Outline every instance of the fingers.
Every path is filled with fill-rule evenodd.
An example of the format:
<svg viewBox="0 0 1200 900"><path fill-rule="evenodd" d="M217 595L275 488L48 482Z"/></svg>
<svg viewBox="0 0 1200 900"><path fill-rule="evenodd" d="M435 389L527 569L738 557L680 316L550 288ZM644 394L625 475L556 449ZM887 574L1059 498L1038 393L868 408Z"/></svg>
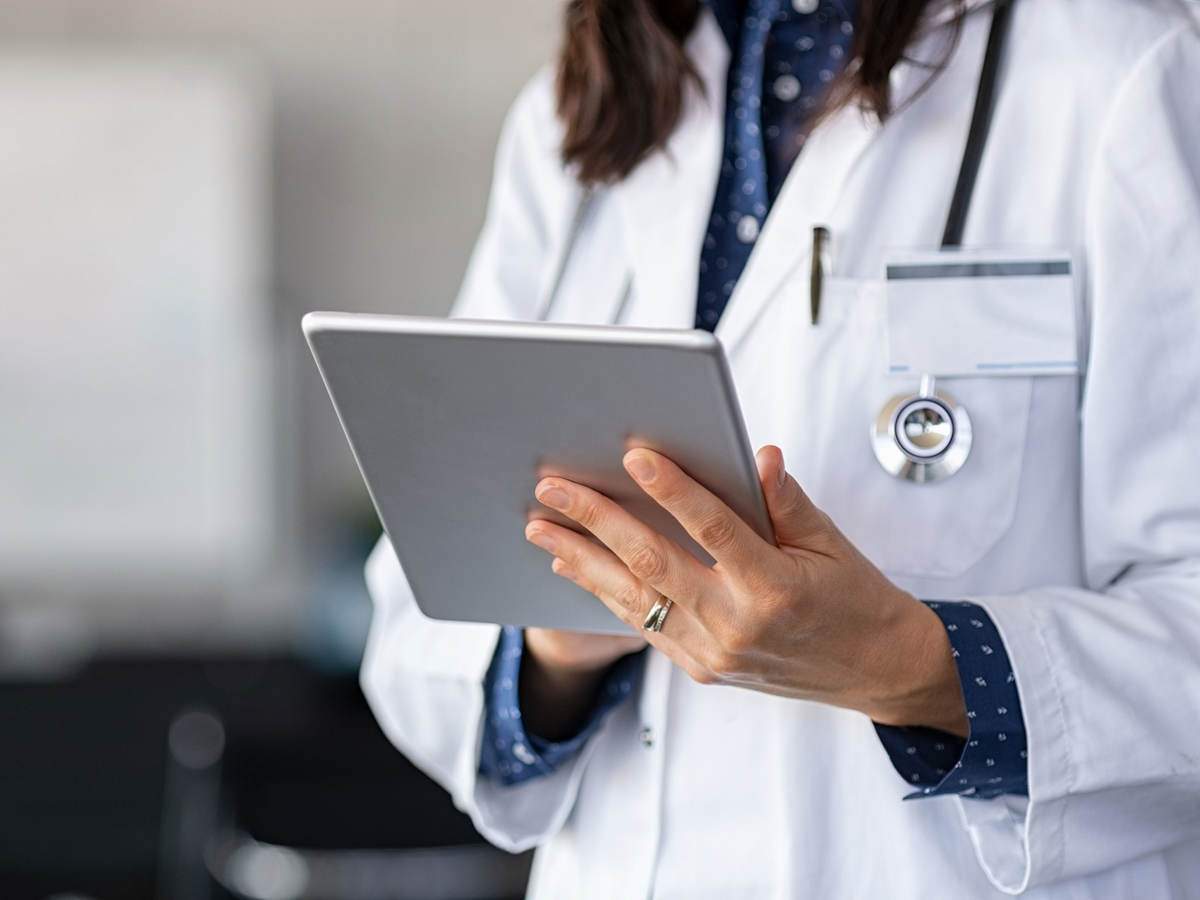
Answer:
<svg viewBox="0 0 1200 900"><path fill-rule="evenodd" d="M658 503L678 521L693 539L719 563L734 573L755 567L765 561L765 552L770 548L740 516L666 457L647 449L639 448L626 453L624 464L631 477Z"/></svg>
<svg viewBox="0 0 1200 900"><path fill-rule="evenodd" d="M824 515L811 501L794 478L786 472L782 451L777 446L767 445L759 450L756 459L764 497L779 545L805 546L814 534L824 532L827 528L827 521Z"/></svg>
<svg viewBox="0 0 1200 900"><path fill-rule="evenodd" d="M539 501L578 522L599 539L637 580L647 584L659 593L693 610L697 609L713 578L712 573L689 552L650 528L607 497L585 486L559 478L548 478L538 484L535 493Z"/></svg>
<svg viewBox="0 0 1200 900"><path fill-rule="evenodd" d="M633 575L621 560L605 547L569 529L542 520L531 522L526 528L526 537L532 543L553 555L552 570L598 597L620 619L652 643L666 641L674 643L687 638L685 632L693 625L682 609L672 609L659 633L644 632L642 626L650 610L663 597L660 593Z"/></svg>

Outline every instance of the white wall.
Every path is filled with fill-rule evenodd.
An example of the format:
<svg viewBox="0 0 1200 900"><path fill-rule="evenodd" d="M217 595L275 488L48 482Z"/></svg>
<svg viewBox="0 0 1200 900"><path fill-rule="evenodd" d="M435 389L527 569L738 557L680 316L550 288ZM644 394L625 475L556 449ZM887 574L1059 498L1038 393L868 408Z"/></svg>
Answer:
<svg viewBox="0 0 1200 900"><path fill-rule="evenodd" d="M273 442L271 388L273 350L265 285L265 109L259 84L234 66L207 60L104 54L8 54L0 55L0 132L17 138L0 143L0 315L0 508L19 512L0 516L0 580L79 586L184 580L218 585L260 568L271 550Z"/></svg>
<svg viewBox="0 0 1200 900"><path fill-rule="evenodd" d="M260 74L269 89L270 194L268 284L272 325L283 356L285 383L295 389L275 396L284 450L295 448L294 467L282 451L277 475L283 488L282 527L295 533L293 547L302 563L315 565L341 526L362 516L366 499L342 436L299 336L299 316L312 308L443 313L449 306L482 214L495 139L503 113L519 87L552 52L561 14L560 0L510 0L499 4L356 0L6 0L0 6L0 55L27 52L165 54L233 58ZM303 598L284 598L268 617L282 636ZM109 631L151 627L166 634L170 621L146 622L127 613ZM238 631L238 622L218 616L200 620L210 637ZM183 627L196 638L195 622Z"/></svg>

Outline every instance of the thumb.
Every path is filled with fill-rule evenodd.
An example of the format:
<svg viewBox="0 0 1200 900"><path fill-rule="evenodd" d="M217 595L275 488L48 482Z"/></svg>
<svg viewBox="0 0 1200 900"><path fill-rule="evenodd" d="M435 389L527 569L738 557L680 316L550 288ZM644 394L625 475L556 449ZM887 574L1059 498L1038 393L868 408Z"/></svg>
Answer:
<svg viewBox="0 0 1200 900"><path fill-rule="evenodd" d="M767 445L760 449L756 455L757 468L768 512L774 528L779 545L802 546L814 533L826 530L827 519L808 497L795 479L787 473L782 452L777 446Z"/></svg>

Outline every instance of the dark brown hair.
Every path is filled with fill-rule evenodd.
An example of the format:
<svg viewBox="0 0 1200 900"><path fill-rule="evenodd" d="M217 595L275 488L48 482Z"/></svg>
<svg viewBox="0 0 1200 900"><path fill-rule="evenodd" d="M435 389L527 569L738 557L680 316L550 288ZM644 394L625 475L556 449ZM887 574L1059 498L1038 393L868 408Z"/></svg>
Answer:
<svg viewBox="0 0 1200 900"><path fill-rule="evenodd" d="M584 184L608 183L621 180L646 156L664 147L681 116L688 82L700 80L682 47L700 12L700 0L570 0L566 12L566 33L559 55L557 81L557 111L566 129L560 153ZM853 102L883 121L893 112L889 78L892 68L901 61L928 7L940 0L859 0L849 64L828 92L817 118ZM956 29L963 12L963 0L950 0Z"/></svg>

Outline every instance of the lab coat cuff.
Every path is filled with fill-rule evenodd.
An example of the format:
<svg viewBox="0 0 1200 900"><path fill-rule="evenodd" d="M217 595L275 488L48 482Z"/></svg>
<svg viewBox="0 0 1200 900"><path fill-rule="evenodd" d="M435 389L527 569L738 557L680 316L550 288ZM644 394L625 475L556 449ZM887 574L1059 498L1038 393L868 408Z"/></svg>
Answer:
<svg viewBox="0 0 1200 900"><path fill-rule="evenodd" d="M1060 685L1050 651L1038 626L1036 605L1030 594L1017 594L1000 598L972 597L971 601L983 608L994 623L1007 652L1021 700L1022 719L1027 743L1028 797L1005 795L989 803L957 798L960 814L985 874L997 889L1010 894L1021 893L1034 879L1041 884L1059 879L1063 871L1064 798L1074 777Z"/></svg>
<svg viewBox="0 0 1200 900"><path fill-rule="evenodd" d="M573 809L588 762L595 751L597 741L593 739L583 743L578 752L563 760L546 774L513 784L505 784L496 779L473 773L473 793L470 805L464 806L477 830L492 844L509 852L522 852L542 844L562 828ZM483 734L485 712L481 709L478 733Z"/></svg>

